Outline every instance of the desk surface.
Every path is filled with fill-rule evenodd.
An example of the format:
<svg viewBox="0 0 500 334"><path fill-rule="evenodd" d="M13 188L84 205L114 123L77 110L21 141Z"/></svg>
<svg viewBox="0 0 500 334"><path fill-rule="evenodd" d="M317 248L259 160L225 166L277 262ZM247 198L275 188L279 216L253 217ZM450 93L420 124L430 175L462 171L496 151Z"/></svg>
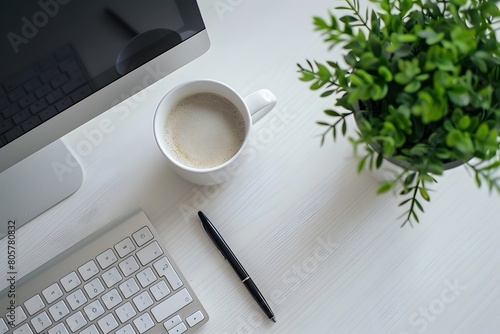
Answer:
<svg viewBox="0 0 500 334"><path fill-rule="evenodd" d="M85 172L85 181L78 192L17 232L19 277L59 253L114 218L135 207L141 207L163 237L168 248L204 304L211 318L199 333L496 333L500 326L500 260L499 195L489 195L486 189L477 190L473 180L463 168L454 169L440 180L419 226L400 228L398 200L390 195L376 196L377 179L368 173L357 174L351 145L343 138L320 147L321 130L314 122L323 119L322 110L334 102L330 99L321 99L297 78L296 63L307 59L322 60L339 58L339 53L330 53L312 28L312 15L325 15L335 2L318 0L257 0L199 0L212 43L211 48L205 55L66 136L64 140L77 154ZM229 181L219 186L196 186L178 178L168 166L153 140L152 123L155 108L164 94L176 84L201 77L222 80L244 95L265 87L276 93L279 102L276 109L257 124L250 147L251 151ZM203 210L217 227L266 297L277 317L277 324L268 321L230 267L219 255L202 230L196 215L196 210ZM0 263L6 263L6 252L0 252Z"/></svg>

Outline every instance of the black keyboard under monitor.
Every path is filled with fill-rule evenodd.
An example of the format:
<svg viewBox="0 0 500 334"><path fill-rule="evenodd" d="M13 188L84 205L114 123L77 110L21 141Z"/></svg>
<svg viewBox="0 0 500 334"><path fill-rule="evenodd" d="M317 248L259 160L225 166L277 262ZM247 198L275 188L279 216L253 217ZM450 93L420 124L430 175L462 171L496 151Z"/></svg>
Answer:
<svg viewBox="0 0 500 334"><path fill-rule="evenodd" d="M67 45L57 50L0 84L0 147L4 146L39 125L81 100L93 93L85 67L72 46Z"/></svg>

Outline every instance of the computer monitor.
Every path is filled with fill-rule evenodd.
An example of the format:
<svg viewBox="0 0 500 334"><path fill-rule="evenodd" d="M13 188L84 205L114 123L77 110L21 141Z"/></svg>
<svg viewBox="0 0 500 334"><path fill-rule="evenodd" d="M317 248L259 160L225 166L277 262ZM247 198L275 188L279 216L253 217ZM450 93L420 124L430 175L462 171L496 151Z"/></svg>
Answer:
<svg viewBox="0 0 500 334"><path fill-rule="evenodd" d="M84 174L61 140L61 137L137 92L198 57L208 50L210 41L196 0L4 0L0 4L0 160L0 238L6 233L8 222L15 220L17 228L73 193L79 188ZM71 164L70 170L59 168Z"/></svg>

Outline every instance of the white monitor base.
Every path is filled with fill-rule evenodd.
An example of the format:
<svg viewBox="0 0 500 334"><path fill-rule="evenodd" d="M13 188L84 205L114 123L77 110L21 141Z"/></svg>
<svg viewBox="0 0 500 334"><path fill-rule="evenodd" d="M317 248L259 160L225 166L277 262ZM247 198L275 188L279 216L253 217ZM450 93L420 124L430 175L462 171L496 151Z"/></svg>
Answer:
<svg viewBox="0 0 500 334"><path fill-rule="evenodd" d="M63 142L59 139L6 170L0 173L0 238L4 237L8 231L9 221L15 221L16 230L23 225L77 191L83 182L83 173L81 167Z"/></svg>

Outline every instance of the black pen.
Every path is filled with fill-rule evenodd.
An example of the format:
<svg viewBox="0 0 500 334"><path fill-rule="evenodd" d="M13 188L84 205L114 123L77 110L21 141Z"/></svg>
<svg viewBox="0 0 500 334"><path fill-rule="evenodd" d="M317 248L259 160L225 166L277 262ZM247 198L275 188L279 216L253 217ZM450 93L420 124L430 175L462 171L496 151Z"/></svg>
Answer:
<svg viewBox="0 0 500 334"><path fill-rule="evenodd" d="M203 212L199 211L198 214L200 218L202 226L210 239L220 252L223 257L228 261L235 271L252 296L271 321L277 322L274 314L267 303L262 294L229 247L220 234Z"/></svg>

